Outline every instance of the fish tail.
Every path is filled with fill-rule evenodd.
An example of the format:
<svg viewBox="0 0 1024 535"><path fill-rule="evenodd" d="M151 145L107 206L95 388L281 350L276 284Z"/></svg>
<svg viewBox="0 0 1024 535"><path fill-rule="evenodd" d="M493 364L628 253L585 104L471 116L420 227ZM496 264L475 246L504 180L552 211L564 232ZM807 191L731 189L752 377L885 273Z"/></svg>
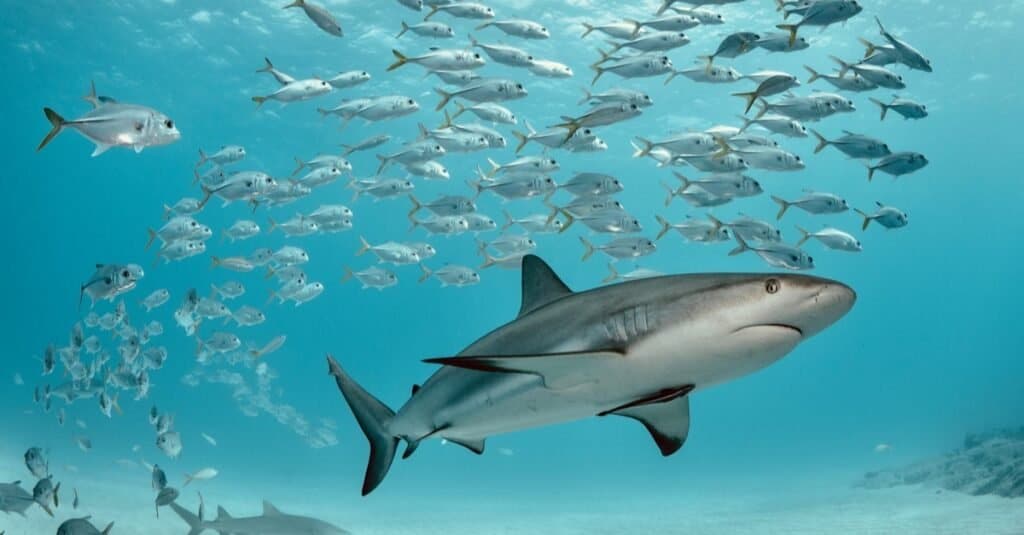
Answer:
<svg viewBox="0 0 1024 535"><path fill-rule="evenodd" d="M411 232L420 226L420 221L415 218L412 214L407 214L407 218L410 222L410 226L408 231Z"/></svg>
<svg viewBox="0 0 1024 535"><path fill-rule="evenodd" d="M432 17L440 10L440 6L436 5L435 5L431 7L431 11L424 17L424 21L428 20Z"/></svg>
<svg viewBox="0 0 1024 535"><path fill-rule="evenodd" d="M742 133L746 131L757 119L751 119L742 115L736 115L737 118L743 121L743 126L740 127L739 132Z"/></svg>
<svg viewBox="0 0 1024 535"><path fill-rule="evenodd" d="M36 151L40 151L61 132L67 123L66 120L51 108L46 107L43 111L52 128L39 144Z"/></svg>
<svg viewBox="0 0 1024 535"><path fill-rule="evenodd" d="M157 233L153 228L147 229L148 235L148 239L146 244L145 249L148 250L157 237Z"/></svg>
<svg viewBox="0 0 1024 535"><path fill-rule="evenodd" d="M512 134L518 141L515 151L516 155L526 146L529 141L529 137L525 134L516 130L512 130Z"/></svg>
<svg viewBox="0 0 1024 535"><path fill-rule="evenodd" d="M804 65L805 70L806 70L810 73L810 77L808 79L806 83L811 84L817 80L822 76L817 71L809 66Z"/></svg>
<svg viewBox="0 0 1024 535"><path fill-rule="evenodd" d="M467 108L460 102L456 102L455 104L456 108L456 112L451 117L453 120L458 117L466 111L467 111Z"/></svg>
<svg viewBox="0 0 1024 535"><path fill-rule="evenodd" d="M254 96L250 99L257 104L257 109L259 109L267 99L267 97L261 96Z"/></svg>
<svg viewBox="0 0 1024 535"><path fill-rule="evenodd" d="M475 27L474 30L477 31L482 30L489 27L494 23L490 21L487 21Z"/></svg>
<svg viewBox="0 0 1024 535"><path fill-rule="evenodd" d="M872 218L870 215L863 211L855 208L854 210L863 218L862 230L866 230L871 222Z"/></svg>
<svg viewBox="0 0 1024 535"><path fill-rule="evenodd" d="M566 232L572 225L575 221L574 216L570 213L564 210L556 210L552 215L549 222L553 221L559 211L566 217L566 221L563 225L561 229L559 230L559 234Z"/></svg>
<svg viewBox="0 0 1024 535"><path fill-rule="evenodd" d="M592 78L591 86L594 86L604 73L605 69L597 65L592 65L591 67L596 73L593 79Z"/></svg>
<svg viewBox="0 0 1024 535"><path fill-rule="evenodd" d="M834 55L829 55L830 59L839 65L839 71L838 75L841 79L849 70L852 65L848 63Z"/></svg>
<svg viewBox="0 0 1024 535"><path fill-rule="evenodd" d="M660 229L657 235L655 241L659 240L670 230L671 226L670 222L660 215L656 215L656 219L660 225Z"/></svg>
<svg viewBox="0 0 1024 535"><path fill-rule="evenodd" d="M264 72L271 72L274 68L274 67L272 63L269 59L270 58L264 57L265 62L265 66L262 68L256 70L257 73Z"/></svg>
<svg viewBox="0 0 1024 535"><path fill-rule="evenodd" d="M660 16L671 6L674 0L662 0L661 4L657 10L656 15Z"/></svg>
<svg viewBox="0 0 1024 535"><path fill-rule="evenodd" d="M207 155L205 153L202 148L199 148L198 152L200 157L198 161L195 166L195 168L198 168L204 164L208 161Z"/></svg>
<svg viewBox="0 0 1024 535"><path fill-rule="evenodd" d="M799 24L777 24L776 28L789 32L789 46L792 47L795 43L797 38L797 34L799 29ZM787 15L788 18L788 12Z"/></svg>
<svg viewBox="0 0 1024 535"><path fill-rule="evenodd" d="M643 137L637 136L636 140L640 142L643 146L642 148L638 148L633 154L633 158L640 158L649 155L653 149L655 145L652 141Z"/></svg>
<svg viewBox="0 0 1024 535"><path fill-rule="evenodd" d="M776 8L777 12L782 12L785 8L784 0L775 0Z"/></svg>
<svg viewBox="0 0 1024 535"><path fill-rule="evenodd" d="M422 283L429 279L432 274L432 272L429 268L422 264L419 264L422 273L418 280L418 283Z"/></svg>
<svg viewBox="0 0 1024 535"><path fill-rule="evenodd" d="M879 106L880 110L881 110L880 119L884 121L888 110L888 105L881 101L872 97L869 97L869 100Z"/></svg>
<svg viewBox="0 0 1024 535"><path fill-rule="evenodd" d="M449 114L447 110L444 110L444 120L439 127L439 129L444 129L452 127L453 122L453 118Z"/></svg>
<svg viewBox="0 0 1024 535"><path fill-rule="evenodd" d="M268 216L268 234L273 232L276 229L278 225L277 223L272 217Z"/></svg>
<svg viewBox="0 0 1024 535"><path fill-rule="evenodd" d="M772 195L771 200L778 204L780 208L777 214L776 219L780 221L788 209L790 207L791 203L779 197Z"/></svg>
<svg viewBox="0 0 1024 535"><path fill-rule="evenodd" d="M409 30L409 26L408 25L405 21L401 21L401 27L402 27L401 31L394 37L399 38L403 35Z"/></svg>
<svg viewBox="0 0 1024 535"><path fill-rule="evenodd" d="M502 233L511 227L515 224L513 216L509 213L507 209L502 209L502 212L505 219L505 222L501 228Z"/></svg>
<svg viewBox="0 0 1024 535"><path fill-rule="evenodd" d="M864 38L860 37L858 39L861 44L865 47L865 51L864 58L867 58L874 54L877 48L875 44L871 42Z"/></svg>
<svg viewBox="0 0 1024 535"><path fill-rule="evenodd" d="M665 189L667 193L666 198L664 203L665 207L669 207L671 204L674 198L678 193L678 191L673 189L667 184L663 182L660 182L660 185Z"/></svg>
<svg viewBox="0 0 1024 535"><path fill-rule="evenodd" d="M681 71L675 70L673 70L668 76L662 84L667 86L675 77L677 77L680 73L681 75Z"/></svg>
<svg viewBox="0 0 1024 535"><path fill-rule="evenodd" d="M114 521L111 521L100 533L100 535L109 535L111 532L114 525Z"/></svg>
<svg viewBox="0 0 1024 535"><path fill-rule="evenodd" d="M606 284L613 282L619 278L619 274L616 269L613 263L609 261L608 266L609 273L601 282Z"/></svg>
<svg viewBox="0 0 1024 535"><path fill-rule="evenodd" d="M681 183L680 191L684 191L689 188L692 184L689 178L682 174L676 171L673 171L673 174Z"/></svg>
<svg viewBox="0 0 1024 535"><path fill-rule="evenodd" d="M441 99L435 109L437 111L443 110L453 96L454 95L439 88L435 88L435 92L437 92Z"/></svg>
<svg viewBox="0 0 1024 535"><path fill-rule="evenodd" d="M412 208L408 213L408 215L413 215L417 213L422 208L422 204L413 194L409 194L409 198L412 204Z"/></svg>
<svg viewBox="0 0 1024 535"><path fill-rule="evenodd" d="M387 431L387 425L394 417L395 413L389 408L366 391L347 374L333 357L328 355L329 374L333 376L338 387L370 444L370 454L362 488L362 494L366 495L373 491L384 479L393 461L400 440Z"/></svg>
<svg viewBox="0 0 1024 535"><path fill-rule="evenodd" d="M380 175L390 162L389 158L383 155L377 154L379 155L375 155L380 162L376 175ZM357 192L358 194L358 189Z"/></svg>
<svg viewBox="0 0 1024 535"><path fill-rule="evenodd" d="M582 105L586 103L592 99L592 94L588 88L584 87L582 89L584 96L578 101L578 105Z"/></svg>
<svg viewBox="0 0 1024 535"><path fill-rule="evenodd" d="M360 236L359 239L361 243L361 247L355 254L355 256L361 256L370 250L372 246L363 236Z"/></svg>
<svg viewBox="0 0 1024 535"><path fill-rule="evenodd" d="M344 269L345 272L340 280L341 283L343 284L352 279L354 275L353 271L347 266L345 266Z"/></svg>
<svg viewBox="0 0 1024 535"><path fill-rule="evenodd" d="M734 238L738 243L737 247L732 250L727 254L730 256L735 256L740 254L751 249L743 238L737 233L732 233L734 234Z"/></svg>
<svg viewBox="0 0 1024 535"><path fill-rule="evenodd" d="M293 157L296 163L296 167L293 171L289 176L292 177L296 175L305 167L306 167L306 163L298 157Z"/></svg>
<svg viewBox="0 0 1024 535"><path fill-rule="evenodd" d="M746 102L746 106L744 112L744 114L748 113L753 105L759 97L759 94L755 91L750 92L733 93L733 96L744 98Z"/></svg>
<svg viewBox="0 0 1024 535"><path fill-rule="evenodd" d="M796 229L801 233L801 238L795 245L795 247L800 247L810 239L810 233L805 229L798 225L795 225Z"/></svg>
<svg viewBox="0 0 1024 535"><path fill-rule="evenodd" d="M759 98L757 102L760 108L756 115L755 114L755 119L759 119L763 117L767 113L769 106L767 102L763 98Z"/></svg>
<svg viewBox="0 0 1024 535"><path fill-rule="evenodd" d="M594 253L596 249L592 243L588 241L585 237L581 236L579 238L585 249L584 253L580 261L585 261L589 259Z"/></svg>
<svg viewBox="0 0 1024 535"><path fill-rule="evenodd" d="M582 24L585 29L585 30L581 36L581 38L585 38L586 37L592 32L595 30L594 26L588 23L584 22Z"/></svg>
<svg viewBox="0 0 1024 535"><path fill-rule="evenodd" d="M830 143L827 139L814 129L810 129L812 135L814 135L817 140L817 145L814 150L814 153L817 154L826 148Z"/></svg>
<svg viewBox="0 0 1024 535"><path fill-rule="evenodd" d="M386 70L390 72L404 65L408 62L408 58L396 49L393 49L392 52L396 59Z"/></svg>

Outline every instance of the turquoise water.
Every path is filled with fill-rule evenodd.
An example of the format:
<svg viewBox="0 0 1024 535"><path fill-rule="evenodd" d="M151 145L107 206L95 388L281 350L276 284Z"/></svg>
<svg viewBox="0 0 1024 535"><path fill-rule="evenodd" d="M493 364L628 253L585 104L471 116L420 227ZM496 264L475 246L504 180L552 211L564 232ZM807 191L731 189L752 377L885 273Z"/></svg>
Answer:
<svg viewBox="0 0 1024 535"><path fill-rule="evenodd" d="M932 59L935 73L896 68L909 86L898 93L928 104L929 118L908 122L891 113L883 123L868 96L888 100L891 90L850 95L858 110L811 125L833 138L845 129L882 138L895 150L921 151L931 162L925 169L895 181L884 174L867 183L864 167L832 149L813 155L813 140L776 138L808 162L797 174L749 170L767 193L704 211L678 200L665 209L660 183L675 180L650 160L631 159L630 140L736 123L742 101L728 95L752 84L700 85L681 77L665 87L661 77L620 82L607 75L596 88L619 86L646 90L656 102L640 118L596 130L610 148L599 154L550 153L562 164L556 182L582 170L613 174L626 185L618 198L654 238L656 213L675 221L709 212L729 220L741 212L771 220L777 208L767 196L797 197L804 188L837 193L864 210L878 200L907 211L910 226L889 232L875 225L861 233L855 212L824 216L788 213L779 226L790 244L799 237L792 225L834 225L857 234L865 251L852 255L807 244L818 265L813 274L840 280L858 291L858 303L847 317L766 370L693 396L691 433L684 450L664 460L642 428L630 419L594 419L493 437L481 458L431 440L410 461L397 461L383 485L368 499L358 496L368 447L326 370L325 354L333 353L362 385L394 409L435 369L420 359L455 354L482 334L514 317L519 307L519 271L485 268L479 286L444 289L434 280L418 285L416 266L396 267L400 285L380 292L338 282L346 267L367 268L373 260L354 256L361 234L373 243L426 238L422 230L407 233L407 200L353 201L340 181L282 208L210 205L195 217L216 231L205 256L153 266L153 251L144 249L147 228L161 225L162 204L201 194L191 183L197 149L243 144L249 156L231 168L288 177L296 155L305 159L376 134L391 134L385 153L416 137L416 124L440 125L434 77L424 80L416 65L385 73L394 47L411 54L433 46L462 46L477 22L436 16L456 29L456 40L437 42L395 32L418 15L393 2L330 1L347 35L332 38L283 2L120 1L7 3L11 24L3 31L5 146L6 275L2 279L5 357L0 452L7 457L0 480L30 479L19 458L30 445L49 449L53 473L68 487L114 487L120 494L82 496L83 504L103 504L102 522L152 512L148 473L117 460L159 462L177 486L182 473L212 465L221 475L201 486L208 506L231 501L256 514L260 498L366 532L421 511L443 511L450 533L477 525L479 511L499 519L527 511L554 532L576 532L562 513L618 513L630 532L630 511L710 496L772 496L782 480L796 503L816 500L816 488L849 485L862 471L934 455L956 446L965 432L1019 423L1024 397L1017 312L1024 192L1012 171L1020 113L1014 36L1024 11L1018 2L865 2L865 11L844 25L800 31L811 40L811 49L791 54L754 53L721 62L744 73L773 68L804 76L802 64L829 71L828 54L853 59L864 53L857 36L879 41L873 15ZM171 352L145 401L121 393L122 414L107 420L92 399L68 406L65 425L32 401L32 387L63 382L60 372L40 378L37 357L50 342L64 347L71 327L89 308L77 309L78 290L97 262L143 264L147 275L126 299L133 324L162 321L166 332L153 341ZM547 41L522 41L489 29L474 33L484 43L505 42L572 66L576 77L554 81L490 62L481 72L523 81L530 95L507 106L538 127L585 110L577 104L602 38L579 39L580 22L649 15L656 6L622 2L493 0L499 18L534 18L552 29ZM233 385L182 382L197 369L194 343L170 316L188 288L241 280L248 294L228 305L258 305L269 318L262 326L231 330L255 346L286 333L285 347L265 359L273 376L262 407L246 416ZM118 148L92 159L90 143L67 131L38 154L33 150L49 127L40 110L46 105L73 119L90 108L81 98L92 80L100 94L158 109L173 118L183 135L179 142L140 153ZM260 275L211 270L209 255L230 256L287 244L303 246L313 258L305 271L327 287L324 295L300 307L264 303L271 285ZM218 234L238 218L283 219L328 203L346 203L356 214L350 232L286 239L279 233L223 244ZM754 255L726 256L732 244L692 245L670 232L639 266L664 272L772 271ZM265 56L296 78L365 69L373 80L308 102L255 107L249 97L277 89L272 77L255 73ZM686 31L693 43L668 53L678 69L711 51L728 31L769 29L780 20L769 1L752 0L720 9L728 24ZM595 287L607 273L604 257L581 262L580 225L563 234L537 236L537 250L574 290ZM357 119L344 129L314 111L349 98L395 94L415 98L421 109L410 117L368 125ZM485 160L510 161L509 148L442 158L453 178L447 183L415 179L417 197L426 200L443 193L472 194L464 183ZM151 404L174 415L185 445L179 460L163 457L146 416ZM440 253L426 264L480 266L473 235L430 239ZM500 222L503 208L521 216L545 210L537 200L505 202L484 194L478 208ZM51 532L57 525L32 508L33 525L3 515L11 534ZM205 376L227 369L257 393L259 377L251 366L219 363L200 369ZM171 290L170 303L148 315L135 302L159 287ZM350 156L356 178L373 176L376 150ZM154 525L176 534L186 526L165 509ZM124 533L163 532L132 519ZM93 441L91 452L81 452L72 439L83 434ZM740 521L720 532L759 532ZM409 532L440 533L438 526L409 525ZM57 520L79 515L64 503ZM195 509L191 485L181 503ZM884 456L873 451L879 443L893 446ZM203 432L218 439L215 448L200 438ZM514 142L509 126L495 127Z"/></svg>

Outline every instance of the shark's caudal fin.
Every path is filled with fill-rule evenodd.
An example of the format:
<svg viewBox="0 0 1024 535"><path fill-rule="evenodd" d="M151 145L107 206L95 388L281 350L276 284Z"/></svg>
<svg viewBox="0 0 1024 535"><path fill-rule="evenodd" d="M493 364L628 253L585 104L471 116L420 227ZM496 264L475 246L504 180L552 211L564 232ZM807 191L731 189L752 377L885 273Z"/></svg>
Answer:
<svg viewBox="0 0 1024 535"><path fill-rule="evenodd" d="M347 374L333 357L328 356L329 373L334 377L338 387L370 444L370 454L362 488L362 495L366 495L373 491L384 479L394 459L399 439L391 435L386 429L386 424L396 415L393 411L366 391L351 378Z"/></svg>
<svg viewBox="0 0 1024 535"><path fill-rule="evenodd" d="M196 515L174 502L170 502L169 507L189 525L190 530L187 535L199 535L207 529L203 525L203 521Z"/></svg>

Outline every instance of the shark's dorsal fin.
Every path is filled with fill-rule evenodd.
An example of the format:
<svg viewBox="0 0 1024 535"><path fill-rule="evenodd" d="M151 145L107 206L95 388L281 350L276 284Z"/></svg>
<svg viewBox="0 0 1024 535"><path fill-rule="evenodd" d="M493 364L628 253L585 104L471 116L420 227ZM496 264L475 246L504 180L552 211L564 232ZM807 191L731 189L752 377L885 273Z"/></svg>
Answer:
<svg viewBox="0 0 1024 535"><path fill-rule="evenodd" d="M266 500L263 500L263 516L281 516L282 514L273 504Z"/></svg>
<svg viewBox="0 0 1024 535"><path fill-rule="evenodd" d="M554 301L573 293L546 262L536 255L525 255L522 260L522 305L518 316L521 317Z"/></svg>
<svg viewBox="0 0 1024 535"><path fill-rule="evenodd" d="M216 520L222 520L231 519L232 517L222 506L218 506L217 512L217 516Z"/></svg>
<svg viewBox="0 0 1024 535"><path fill-rule="evenodd" d="M663 390L651 395L626 404L614 409L600 413L599 416L613 414L632 418L642 423L655 441L663 456L670 456L681 448L688 435L690 421L688 393L693 390L694 385L685 385L677 388Z"/></svg>

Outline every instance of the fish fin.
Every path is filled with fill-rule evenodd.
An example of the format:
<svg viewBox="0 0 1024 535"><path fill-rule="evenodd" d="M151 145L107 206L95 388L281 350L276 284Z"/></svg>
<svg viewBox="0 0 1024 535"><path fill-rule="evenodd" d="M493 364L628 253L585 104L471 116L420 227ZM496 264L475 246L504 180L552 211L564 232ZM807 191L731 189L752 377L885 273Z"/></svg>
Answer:
<svg viewBox="0 0 1024 535"><path fill-rule="evenodd" d="M829 55L830 59L835 62L840 66L838 75L841 79L849 71L852 65L848 63L834 55Z"/></svg>
<svg viewBox="0 0 1024 535"><path fill-rule="evenodd" d="M432 274L432 272L429 268L422 264L420 264L420 268L422 273L418 280L418 283L422 283L429 279ZM415 387L414 392L415 394Z"/></svg>
<svg viewBox="0 0 1024 535"><path fill-rule="evenodd" d="M222 506L218 506L217 511L217 516L215 521L228 520L233 518Z"/></svg>
<svg viewBox="0 0 1024 535"><path fill-rule="evenodd" d="M513 217L508 211L508 210L503 208L502 210L505 221L503 225L500 230L504 232L515 224L515 221Z"/></svg>
<svg viewBox="0 0 1024 535"><path fill-rule="evenodd" d="M810 129L811 133L816 137L818 143L814 150L814 153L817 154L826 148L830 143L827 139L814 129Z"/></svg>
<svg viewBox="0 0 1024 535"><path fill-rule="evenodd" d="M401 25L402 29L401 30L395 37L396 39L399 38L407 32L410 28L406 22L405 21L401 21Z"/></svg>
<svg viewBox="0 0 1024 535"><path fill-rule="evenodd" d="M522 258L522 303L520 311L517 317L521 317L573 293L546 262L536 255L529 254Z"/></svg>
<svg viewBox="0 0 1024 535"><path fill-rule="evenodd" d="M364 254L372 248L371 244L362 236L359 237L361 245L360 249L355 253L355 256L360 256ZM409 214L412 215L412 213Z"/></svg>
<svg viewBox="0 0 1024 535"><path fill-rule="evenodd" d="M687 394L693 390L694 385L685 385L680 387L662 390L653 394L622 406L599 414L601 416L612 414L634 419L643 424L655 441L663 456L670 456L680 449L688 436L690 422L689 399Z"/></svg>
<svg viewBox="0 0 1024 535"><path fill-rule="evenodd" d="M740 254L746 251L750 250L750 248L746 241L738 234L740 233L733 232L734 238L739 245L728 253L729 256L735 256Z"/></svg>
<svg viewBox="0 0 1024 535"><path fill-rule="evenodd" d="M85 95L82 98L93 106L94 109L100 107L100 101L97 96L95 85L94 81L90 81L90 91Z"/></svg>
<svg viewBox="0 0 1024 535"><path fill-rule="evenodd" d="M515 151L516 154L519 154L529 141L529 137L527 135L520 132L516 130L512 130L512 134L518 141Z"/></svg>
<svg viewBox="0 0 1024 535"><path fill-rule="evenodd" d="M445 91L439 88L435 88L435 92L442 97L435 109L437 111L443 110L453 96L453 94ZM450 120L447 121L450 125Z"/></svg>
<svg viewBox="0 0 1024 535"><path fill-rule="evenodd" d="M96 157L104 153L111 148L111 145L103 144L98 142L95 147L93 152L91 153L91 157Z"/></svg>
<svg viewBox="0 0 1024 535"><path fill-rule="evenodd" d="M581 24L583 26L585 30L583 34L582 33L581 38L585 38L586 37L592 32L596 29L595 28L594 26L588 23L585 22Z"/></svg>
<svg viewBox="0 0 1024 535"><path fill-rule="evenodd" d="M817 71L809 66L804 65L805 70L806 70L810 73L810 77L808 79L806 83L811 84L817 80L822 76Z"/></svg>
<svg viewBox="0 0 1024 535"><path fill-rule="evenodd" d="M867 229L872 219L870 215L863 211L855 208L854 210L863 218L862 231Z"/></svg>
<svg viewBox="0 0 1024 535"><path fill-rule="evenodd" d="M262 506L263 504L263 516L282 516L281 511L274 506L270 501L264 500Z"/></svg>
<svg viewBox="0 0 1024 535"><path fill-rule="evenodd" d="M254 96L250 99L257 104L257 108L258 110L267 99L267 97L261 96Z"/></svg>
<svg viewBox="0 0 1024 535"><path fill-rule="evenodd" d="M746 106L743 114L749 113L750 110L759 97L759 94L755 91L750 92L746 92L734 93L731 95L739 97L744 98L746 102Z"/></svg>
<svg viewBox="0 0 1024 535"><path fill-rule="evenodd" d="M297 157L293 157L296 163L296 167L293 171L288 177L293 177L299 173L307 165L304 161Z"/></svg>
<svg viewBox="0 0 1024 535"><path fill-rule="evenodd" d="M478 455L482 455L484 452L486 439L456 439L445 437L445 440L463 447Z"/></svg>
<svg viewBox="0 0 1024 535"><path fill-rule="evenodd" d="M669 207L677 194L678 195L679 191L673 189L668 185L663 182L660 182L660 185L666 190L667 194L664 206Z"/></svg>
<svg viewBox="0 0 1024 535"><path fill-rule="evenodd" d="M601 282L606 284L613 282L619 278L619 274L614 265L615 264L609 261L608 266L609 273Z"/></svg>
<svg viewBox="0 0 1024 535"><path fill-rule="evenodd" d="M578 101L578 105L582 105L586 103L590 100L592 99L592 94L587 87L583 87L582 90L584 94L583 98L582 98Z"/></svg>
<svg viewBox="0 0 1024 535"><path fill-rule="evenodd" d="M869 100L879 106L881 110L880 120L884 120L886 116L888 109L888 105L883 102L872 97L869 97Z"/></svg>
<svg viewBox="0 0 1024 535"><path fill-rule="evenodd" d="M779 197L772 195L771 200L778 204L780 208L777 214L776 219L781 220L791 204L791 203Z"/></svg>
<svg viewBox="0 0 1024 535"><path fill-rule="evenodd" d="M798 248L808 241L810 238L810 233L805 229L798 225L795 225L796 229L801 233L802 237L794 246Z"/></svg>
<svg viewBox="0 0 1024 535"><path fill-rule="evenodd" d="M328 356L329 372L334 378L339 389L347 402L360 427L363 431L370 445L370 456L361 492L364 496L373 491L384 479L393 461L399 440L387 431L386 424L396 415L393 411L375 398L348 376L333 357Z"/></svg>
<svg viewBox="0 0 1024 535"><path fill-rule="evenodd" d="M151 228L147 229L148 236L148 240L144 249L148 250L154 241L157 237L157 232Z"/></svg>
<svg viewBox="0 0 1024 535"><path fill-rule="evenodd" d="M559 390L590 383L596 380L595 376L587 374L587 369L596 365L602 368L606 365L623 359L625 353L620 349L596 349L587 351L528 355L467 356L429 359L423 362L486 372L530 374L540 376L546 388Z"/></svg>
<svg viewBox="0 0 1024 535"><path fill-rule="evenodd" d="M425 16L424 21L428 20L440 10L440 6L439 5L435 5L431 7L431 11Z"/></svg>
<svg viewBox="0 0 1024 535"><path fill-rule="evenodd" d="M594 86L604 73L605 69L597 65L592 65L591 67L596 73L593 79L592 78L591 86Z"/></svg>
<svg viewBox="0 0 1024 535"><path fill-rule="evenodd" d="M52 126L52 128L39 144L36 151L40 151L61 132L67 123L66 120L51 108L46 107L44 110L44 114Z"/></svg>
<svg viewBox="0 0 1024 535"><path fill-rule="evenodd" d="M671 228L671 223L663 217L659 215L656 215L656 219L661 227L659 232L656 237L655 241L660 240Z"/></svg>
<svg viewBox="0 0 1024 535"><path fill-rule="evenodd" d="M392 52L396 59L387 69L387 71L392 71L404 65L408 62L408 58L396 49L393 49Z"/></svg>
<svg viewBox="0 0 1024 535"><path fill-rule="evenodd" d="M776 28L789 32L789 47L791 47L795 44L800 24L777 24Z"/></svg>
<svg viewBox="0 0 1024 535"><path fill-rule="evenodd" d="M584 253L582 257L581 261L585 261L589 259L593 255L596 250L592 243L590 243L585 237L581 236L579 238L585 249Z"/></svg>

